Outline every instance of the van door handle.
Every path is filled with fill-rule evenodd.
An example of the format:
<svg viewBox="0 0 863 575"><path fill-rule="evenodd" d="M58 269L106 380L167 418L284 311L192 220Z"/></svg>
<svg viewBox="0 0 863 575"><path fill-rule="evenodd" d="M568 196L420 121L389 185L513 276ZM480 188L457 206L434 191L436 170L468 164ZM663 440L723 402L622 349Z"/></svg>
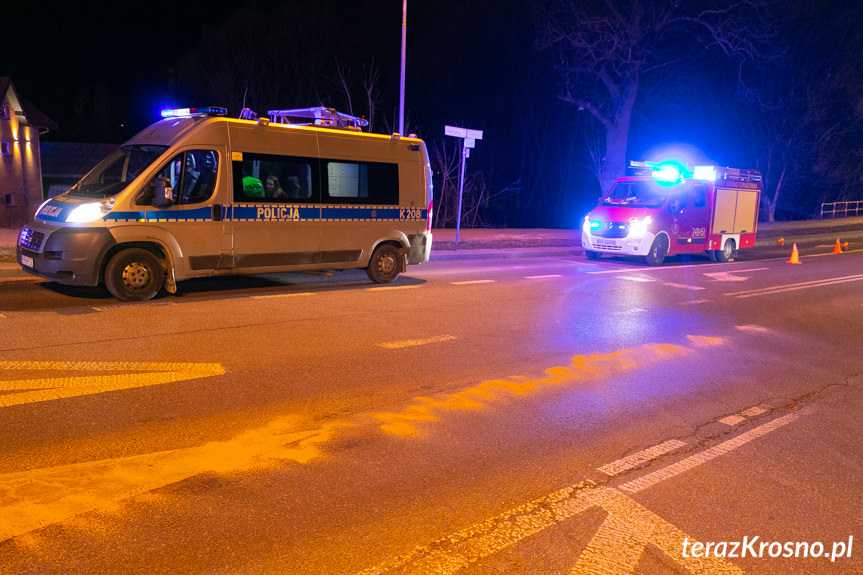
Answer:
<svg viewBox="0 0 863 575"><path fill-rule="evenodd" d="M222 206L221 204L212 204L212 221L222 221L223 217Z"/></svg>

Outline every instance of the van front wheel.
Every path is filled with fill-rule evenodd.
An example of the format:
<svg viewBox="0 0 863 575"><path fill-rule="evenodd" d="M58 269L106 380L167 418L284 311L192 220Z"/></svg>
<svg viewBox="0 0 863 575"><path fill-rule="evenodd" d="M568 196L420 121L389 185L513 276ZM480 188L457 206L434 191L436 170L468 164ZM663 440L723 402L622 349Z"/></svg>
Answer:
<svg viewBox="0 0 863 575"><path fill-rule="evenodd" d="M401 260L402 256L400 250L391 244L382 244L376 248L371 257L366 271L369 278L376 283L389 283L395 280L398 276L402 268Z"/></svg>
<svg viewBox="0 0 863 575"><path fill-rule="evenodd" d="M658 266L662 265L668 250L668 242L665 236L659 236L654 241L645 259L647 264L653 266Z"/></svg>
<svg viewBox="0 0 863 575"><path fill-rule="evenodd" d="M108 290L113 296L122 301L143 301L151 299L160 291L164 282L164 273L157 257L151 252L141 248L131 248L119 252L112 257L105 269L105 283Z"/></svg>

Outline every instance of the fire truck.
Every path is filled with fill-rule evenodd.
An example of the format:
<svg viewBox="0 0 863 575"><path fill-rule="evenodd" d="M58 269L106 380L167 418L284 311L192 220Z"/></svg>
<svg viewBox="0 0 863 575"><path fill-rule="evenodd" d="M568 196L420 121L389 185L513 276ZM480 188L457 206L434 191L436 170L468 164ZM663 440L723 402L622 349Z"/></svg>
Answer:
<svg viewBox="0 0 863 575"><path fill-rule="evenodd" d="M582 230L582 245L588 258L595 260L604 254L626 256L643 256L648 265L660 266L668 255L706 252L712 261L725 262L736 259L739 248L755 246L762 178L758 171L712 166L696 166L691 169L679 162L631 162L632 175L619 178L601 198L598 205L585 217Z"/></svg>

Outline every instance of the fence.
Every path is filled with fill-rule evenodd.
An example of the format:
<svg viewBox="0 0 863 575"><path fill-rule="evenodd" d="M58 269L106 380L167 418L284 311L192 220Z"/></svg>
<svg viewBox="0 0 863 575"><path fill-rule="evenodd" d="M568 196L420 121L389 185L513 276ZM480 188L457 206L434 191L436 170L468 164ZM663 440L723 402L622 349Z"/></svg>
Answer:
<svg viewBox="0 0 863 575"><path fill-rule="evenodd" d="M822 203L821 208L820 218L839 218L863 215L863 201L844 201L842 202Z"/></svg>

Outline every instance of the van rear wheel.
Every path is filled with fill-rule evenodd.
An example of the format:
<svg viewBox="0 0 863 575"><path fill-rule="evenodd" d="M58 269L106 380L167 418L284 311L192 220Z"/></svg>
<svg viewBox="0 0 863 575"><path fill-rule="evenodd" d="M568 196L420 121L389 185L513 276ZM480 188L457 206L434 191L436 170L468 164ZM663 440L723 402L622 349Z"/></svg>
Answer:
<svg viewBox="0 0 863 575"><path fill-rule="evenodd" d="M151 299L160 291L164 282L164 274L161 264L156 256L148 250L140 248L131 248L120 251L112 257L105 269L105 283L108 290L113 296L122 301L143 301Z"/></svg>
<svg viewBox="0 0 863 575"><path fill-rule="evenodd" d="M727 262L732 261L735 247L735 242L731 239L727 239L724 244L722 250L715 250L714 253L715 260L718 262Z"/></svg>
<svg viewBox="0 0 863 575"><path fill-rule="evenodd" d="M366 270L368 276L374 283L389 283L395 280L402 270L402 255L400 250L391 244L382 244L375 249L370 259L369 264Z"/></svg>

